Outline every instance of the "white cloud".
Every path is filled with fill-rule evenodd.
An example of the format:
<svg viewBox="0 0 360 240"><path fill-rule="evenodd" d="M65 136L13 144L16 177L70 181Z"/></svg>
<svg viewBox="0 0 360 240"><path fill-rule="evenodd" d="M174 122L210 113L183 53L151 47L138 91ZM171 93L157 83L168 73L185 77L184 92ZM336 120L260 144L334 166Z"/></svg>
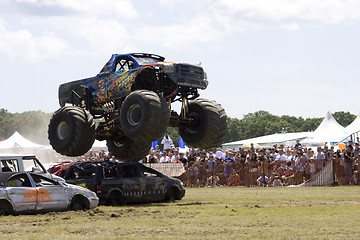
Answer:
<svg viewBox="0 0 360 240"><path fill-rule="evenodd" d="M202 16L183 21L181 23L164 25L165 26L154 26L148 25L143 27L137 31L136 38L136 42L145 41L154 44L161 44L161 46L169 48L176 48L188 46L195 46L198 44L215 41L219 40L222 36L222 32L217 29L213 26L214 23L210 17Z"/></svg>
<svg viewBox="0 0 360 240"><path fill-rule="evenodd" d="M354 0L328 0L324 1L304 0L259 0L255 1L247 0L218 0L214 2L210 1L209 8L217 21L223 25L227 30L234 31L240 31L252 27L260 27L277 26L292 30L299 27L297 25L304 23L317 24L335 24L346 21L360 21L360 1Z"/></svg>
<svg viewBox="0 0 360 240"><path fill-rule="evenodd" d="M88 16L93 16L106 14L109 16L113 15L117 15L126 18L136 18L138 14L130 0L67 0L15 0L18 6L28 13L43 15L50 15L52 14L57 15L63 13L64 15L73 14L73 15L84 14ZM51 8L50 14L46 11Z"/></svg>
<svg viewBox="0 0 360 240"><path fill-rule="evenodd" d="M51 32L44 33L40 36L35 36L29 31L25 29L22 29L14 31L8 30L5 21L0 19L0 51L8 55L11 60L25 60L31 62L37 62L45 60L49 58L55 57L62 52L67 48L66 42L57 37Z"/></svg>
<svg viewBox="0 0 360 240"><path fill-rule="evenodd" d="M199 0L194 2L189 0L159 0L155 8L136 9L135 2L129 0L17 0L14 4L25 14L20 15L21 27L9 26L0 22L0 51L5 53L13 59L26 53L26 60L35 62L57 56L58 53L70 55L96 55L116 52L129 51L143 47L160 46L167 48L191 47L195 48L201 44L212 42L221 42L222 39L239 31L243 31L273 27L280 28L290 31L296 31L304 24L324 25L348 22L355 22L360 20L360 1L354 0L330 0L324 1L302 0ZM156 24L154 20L160 20L162 16L157 11L160 5L161 10L176 15L169 21L163 20Z"/></svg>
<svg viewBox="0 0 360 240"><path fill-rule="evenodd" d="M64 32L69 32L73 39L73 42L77 41L81 44L79 51L82 51L82 54L91 55L103 54L104 52L109 53L113 53L123 49L130 48L134 48L131 38L130 34L125 26L117 21L112 19L108 20L104 20L97 18L69 18L65 19L61 19L58 23L57 21L57 26Z"/></svg>

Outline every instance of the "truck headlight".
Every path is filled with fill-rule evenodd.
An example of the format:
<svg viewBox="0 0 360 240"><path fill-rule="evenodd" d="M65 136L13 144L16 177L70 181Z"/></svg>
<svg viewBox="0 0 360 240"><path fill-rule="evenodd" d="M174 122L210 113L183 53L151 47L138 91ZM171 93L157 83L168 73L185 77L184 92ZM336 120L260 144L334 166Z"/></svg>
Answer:
<svg viewBox="0 0 360 240"><path fill-rule="evenodd" d="M162 67L164 72L167 73L174 73L175 71L175 66L176 65L172 64L168 63L170 64L164 64Z"/></svg>

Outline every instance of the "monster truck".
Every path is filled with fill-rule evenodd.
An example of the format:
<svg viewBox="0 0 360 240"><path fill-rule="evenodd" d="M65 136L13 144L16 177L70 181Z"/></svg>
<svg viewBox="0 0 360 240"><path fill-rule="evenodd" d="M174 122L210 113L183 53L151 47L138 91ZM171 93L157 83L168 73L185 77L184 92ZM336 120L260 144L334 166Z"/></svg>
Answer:
<svg viewBox="0 0 360 240"><path fill-rule="evenodd" d="M137 161L147 155L150 148L151 142L163 136L168 126L177 127L180 135L188 146L200 148L209 148L217 146L221 143L227 129L227 116L223 107L214 101L199 98L198 89L206 89L208 83L206 74L201 66L182 63L166 62L164 57L158 55L142 53L134 53L130 54L113 54L110 59L96 76L59 85L59 100L60 108L53 115L48 126L48 137L51 145L60 154L70 156L78 156L87 152L92 146L95 139L107 141L108 150L117 158L124 161ZM171 110L171 104L178 101L182 104L180 113Z"/></svg>

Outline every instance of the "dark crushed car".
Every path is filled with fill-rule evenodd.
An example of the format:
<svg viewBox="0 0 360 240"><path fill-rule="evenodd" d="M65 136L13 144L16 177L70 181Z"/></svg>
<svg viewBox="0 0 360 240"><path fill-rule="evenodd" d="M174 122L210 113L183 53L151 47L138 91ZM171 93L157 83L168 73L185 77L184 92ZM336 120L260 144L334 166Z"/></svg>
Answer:
<svg viewBox="0 0 360 240"><path fill-rule="evenodd" d="M62 84L59 88L59 103L61 108L54 113L49 123L48 136L51 145L58 153L69 156L78 156L87 152L92 146L95 139L106 140L109 151L118 159L125 161L136 161L144 157L148 152L153 141L163 136L168 126L177 127L182 138L188 146L200 148L210 148L220 145L226 132L227 124L227 116L223 107L219 104L212 100L199 98L199 89L205 90L208 84L206 74L201 66L183 63L166 62L164 57L155 54L137 53L130 54L114 54L97 76ZM180 102L182 106L180 112L171 111L171 104L175 102ZM98 120L96 126L94 119Z"/></svg>
<svg viewBox="0 0 360 240"><path fill-rule="evenodd" d="M148 202L156 202L176 200L181 200L185 194L185 190L182 182L178 179L169 177L153 169L149 168L138 162L110 162L80 162L70 165L67 169L64 177L66 182L84 187L96 192L101 204L117 205L125 203Z"/></svg>

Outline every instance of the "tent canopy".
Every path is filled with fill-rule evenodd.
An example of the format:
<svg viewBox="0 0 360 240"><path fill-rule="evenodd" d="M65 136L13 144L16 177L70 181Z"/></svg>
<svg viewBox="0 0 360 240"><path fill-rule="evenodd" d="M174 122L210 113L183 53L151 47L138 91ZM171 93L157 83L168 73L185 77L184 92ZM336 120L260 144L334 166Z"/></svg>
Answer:
<svg viewBox="0 0 360 240"><path fill-rule="evenodd" d="M252 143L256 143L265 148L269 148L276 144L280 144L283 143L287 145L294 145L296 141L296 139L300 139L301 140L307 137L312 133L308 132L298 132L296 133L282 133L278 134L278 133L273 134L244 140L227 143L226 143L221 146L225 149L227 148L234 149L235 149L243 147L243 145Z"/></svg>
<svg viewBox="0 0 360 240"><path fill-rule="evenodd" d="M307 146L318 146L323 145L326 143L330 144L331 143L336 143L344 139L349 136L349 135L345 129L345 128L340 125L331 114L330 112L327 112L326 116L316 130L307 138L301 141L301 144Z"/></svg>
<svg viewBox="0 0 360 240"><path fill-rule="evenodd" d="M95 140L93 144L91 149L94 151L98 151L102 150L106 151L108 150L107 146L107 142L105 141L103 141Z"/></svg>
<svg viewBox="0 0 360 240"><path fill-rule="evenodd" d="M6 139L0 141L0 149L6 149L10 150L15 149L43 149L47 147L47 146L34 143L28 140L21 135L16 131L12 136Z"/></svg>
<svg viewBox="0 0 360 240"><path fill-rule="evenodd" d="M360 114L359 114L352 123L348 125L345 129L347 133L351 134L356 133L360 131Z"/></svg>
<svg viewBox="0 0 360 240"><path fill-rule="evenodd" d="M302 146L319 146L323 145L327 142L328 144L337 142L341 141L345 139L351 134L355 132L360 131L360 114L346 129L339 124L331 114L332 113L328 112L321 123L314 132L306 132L290 133L274 134L232 142L223 144L222 146L225 150L227 148L234 149L243 147L244 144L256 143L263 147L267 148L271 147L275 144L295 145L296 139L300 139Z"/></svg>

